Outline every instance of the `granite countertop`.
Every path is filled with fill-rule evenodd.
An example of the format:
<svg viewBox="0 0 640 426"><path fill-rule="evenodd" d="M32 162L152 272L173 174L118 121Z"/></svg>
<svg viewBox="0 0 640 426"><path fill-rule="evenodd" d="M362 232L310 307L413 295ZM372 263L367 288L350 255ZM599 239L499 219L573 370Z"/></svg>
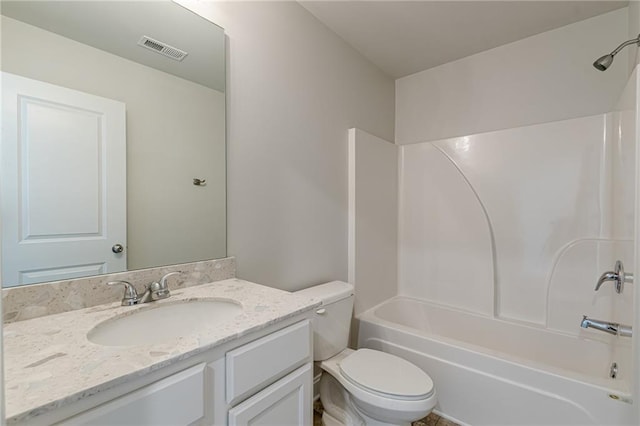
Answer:
<svg viewBox="0 0 640 426"><path fill-rule="evenodd" d="M4 326L4 352L6 417L9 424L25 420L105 390L233 340L319 306L321 302L276 289L237 279L229 279L173 291L169 299L131 307L122 307L118 302L12 323ZM233 319L204 328L193 334L154 344L134 346L100 346L89 341L85 335L97 324L112 317L163 304L196 299L230 299L241 303L244 311Z"/></svg>

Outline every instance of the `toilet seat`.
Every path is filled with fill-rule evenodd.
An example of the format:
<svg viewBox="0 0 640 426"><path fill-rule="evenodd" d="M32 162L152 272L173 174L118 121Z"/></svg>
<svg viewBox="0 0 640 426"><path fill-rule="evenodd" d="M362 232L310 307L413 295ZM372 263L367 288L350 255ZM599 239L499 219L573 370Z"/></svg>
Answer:
<svg viewBox="0 0 640 426"><path fill-rule="evenodd" d="M355 385L375 394L388 398L406 400L423 400L432 395L434 387L431 378L422 370L413 364L399 357L379 351L368 349L359 349L349 355L339 362L338 366L343 377Z"/></svg>

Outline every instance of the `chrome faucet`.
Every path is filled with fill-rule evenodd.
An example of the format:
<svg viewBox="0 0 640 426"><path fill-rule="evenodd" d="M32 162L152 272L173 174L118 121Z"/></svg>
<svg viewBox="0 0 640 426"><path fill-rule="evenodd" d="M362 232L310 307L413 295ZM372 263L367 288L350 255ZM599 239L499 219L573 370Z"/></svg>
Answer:
<svg viewBox="0 0 640 426"><path fill-rule="evenodd" d="M130 282L122 280L117 281L107 282L107 286L120 285L125 285L125 293L121 302L121 306L130 306L134 305L138 303L139 299L137 292L134 286Z"/></svg>
<svg viewBox="0 0 640 426"><path fill-rule="evenodd" d="M632 327L630 326L599 320L589 318L584 314L580 325L583 329L592 328L614 335L626 337L632 337Z"/></svg>
<svg viewBox="0 0 640 426"><path fill-rule="evenodd" d="M140 297L139 303L145 303L170 297L170 293L169 288L167 282L168 277L174 275L181 274L180 270L175 272L171 272L164 275L159 282L155 281L146 287L145 293Z"/></svg>
<svg viewBox="0 0 640 426"><path fill-rule="evenodd" d="M615 268L613 272L609 271L601 275L596 284L595 291L598 291L603 284L608 281L612 281L615 282L615 288L617 293L621 293L623 291L623 287L624 283L633 283L633 274L629 274L624 272L624 268L622 262L618 260L615 264Z"/></svg>
<svg viewBox="0 0 640 426"><path fill-rule="evenodd" d="M123 306L130 306L138 304L146 303L170 297L170 293L167 281L168 277L182 273L180 271L176 271L165 274L158 282L157 280L146 286L143 296L139 296L134 286L130 282L122 280L109 282L106 284L110 286L115 285L125 285L125 292L121 304Z"/></svg>

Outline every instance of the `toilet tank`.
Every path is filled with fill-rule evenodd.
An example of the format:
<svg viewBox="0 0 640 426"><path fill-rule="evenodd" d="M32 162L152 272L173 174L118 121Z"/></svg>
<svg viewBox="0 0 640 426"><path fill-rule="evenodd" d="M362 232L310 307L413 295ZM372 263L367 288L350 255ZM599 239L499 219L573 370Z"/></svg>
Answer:
<svg viewBox="0 0 640 426"><path fill-rule="evenodd" d="M314 361L320 361L328 359L347 348L354 300L354 289L352 285L341 281L335 281L315 286L296 292L297 295L322 300L322 305L317 308L313 320L314 342Z"/></svg>

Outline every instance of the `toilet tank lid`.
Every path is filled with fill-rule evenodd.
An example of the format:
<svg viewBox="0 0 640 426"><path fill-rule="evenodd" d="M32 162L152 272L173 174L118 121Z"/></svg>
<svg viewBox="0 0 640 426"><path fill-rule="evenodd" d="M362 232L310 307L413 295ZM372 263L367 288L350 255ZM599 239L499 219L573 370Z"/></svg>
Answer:
<svg viewBox="0 0 640 426"><path fill-rule="evenodd" d="M354 295L354 287L348 283L340 281L333 281L330 282L310 287L296 292L295 294L300 296L312 298L320 300L326 305L348 297Z"/></svg>

